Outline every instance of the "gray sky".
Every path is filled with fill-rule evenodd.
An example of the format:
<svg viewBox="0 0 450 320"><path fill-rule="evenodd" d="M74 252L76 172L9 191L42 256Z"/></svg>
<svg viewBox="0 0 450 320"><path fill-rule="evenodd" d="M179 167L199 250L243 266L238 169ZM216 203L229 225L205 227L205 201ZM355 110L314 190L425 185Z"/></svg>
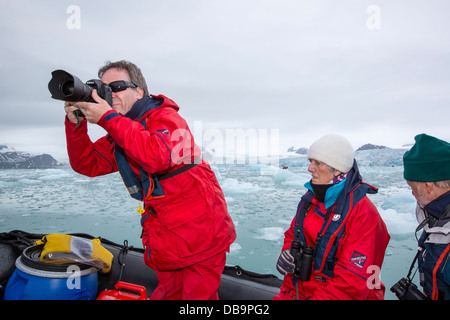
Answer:
<svg viewBox="0 0 450 320"><path fill-rule="evenodd" d="M449 118L450 86L450 22L448 15L450 4L449 0L369 0L271 0L165 0L143 1L0 1L1 60L0 95L0 143L33 153L50 153L60 160L66 159L63 103L50 98L47 85L54 69L65 69L85 81L96 77L98 68L107 60L128 59L141 67L152 94L165 94L181 106L180 113L191 125L201 122L203 130L279 130L279 146L282 152L290 146L308 146L323 134L338 133L346 136L356 148L366 143L380 144L394 147L413 142L414 135L425 132L450 142ZM105 132L94 126L89 127L95 139ZM70 8L75 3L79 12Z"/></svg>

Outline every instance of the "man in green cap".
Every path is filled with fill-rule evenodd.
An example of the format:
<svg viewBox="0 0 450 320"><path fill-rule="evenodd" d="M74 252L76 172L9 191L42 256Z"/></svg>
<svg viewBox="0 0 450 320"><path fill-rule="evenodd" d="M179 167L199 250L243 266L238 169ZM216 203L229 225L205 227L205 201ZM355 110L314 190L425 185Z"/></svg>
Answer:
<svg viewBox="0 0 450 320"><path fill-rule="evenodd" d="M404 177L418 203L416 213L419 224L416 232L423 228L423 232L419 240L419 252L417 256L420 275L420 283L423 288L426 298L435 300L440 299L450 300L450 143L425 134L420 134L415 137L415 145L403 155L404 171Z"/></svg>

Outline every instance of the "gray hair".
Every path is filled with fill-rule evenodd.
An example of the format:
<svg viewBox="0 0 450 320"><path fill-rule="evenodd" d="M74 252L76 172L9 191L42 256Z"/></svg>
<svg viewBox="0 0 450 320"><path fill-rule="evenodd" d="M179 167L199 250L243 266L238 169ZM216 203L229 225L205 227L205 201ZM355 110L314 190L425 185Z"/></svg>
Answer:
<svg viewBox="0 0 450 320"><path fill-rule="evenodd" d="M340 171L330 166L327 167L329 167L329 171L330 173L334 173L336 171Z"/></svg>
<svg viewBox="0 0 450 320"><path fill-rule="evenodd" d="M140 69L134 64L125 60L121 60L116 62L106 61L104 66L101 67L98 72L98 77L101 78L107 70L114 68L119 69L126 70L130 77L130 81L135 84L139 87L144 90L144 96L148 96L149 92L147 86L146 81Z"/></svg>
<svg viewBox="0 0 450 320"><path fill-rule="evenodd" d="M445 180L441 181L437 181L433 183L437 186L437 187L445 189L450 188L450 180Z"/></svg>

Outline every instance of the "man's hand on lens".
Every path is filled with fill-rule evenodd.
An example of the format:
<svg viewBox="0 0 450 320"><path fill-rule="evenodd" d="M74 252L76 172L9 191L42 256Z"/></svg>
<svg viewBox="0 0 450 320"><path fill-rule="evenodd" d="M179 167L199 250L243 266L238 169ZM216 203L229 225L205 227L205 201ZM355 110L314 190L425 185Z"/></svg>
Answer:
<svg viewBox="0 0 450 320"><path fill-rule="evenodd" d="M97 103L83 102L78 102L75 104L81 111L89 122L96 124L100 119L107 111L112 110L111 106L103 99L98 95L96 90L92 90L92 97Z"/></svg>

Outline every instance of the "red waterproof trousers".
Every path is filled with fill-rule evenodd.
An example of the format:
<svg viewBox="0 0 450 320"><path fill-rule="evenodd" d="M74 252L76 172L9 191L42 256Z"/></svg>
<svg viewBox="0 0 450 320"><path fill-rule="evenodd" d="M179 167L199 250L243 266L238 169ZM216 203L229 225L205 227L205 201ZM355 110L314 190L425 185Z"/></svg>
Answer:
<svg viewBox="0 0 450 320"><path fill-rule="evenodd" d="M221 278L221 275L225 266L226 256L223 252L201 262L182 269L166 271L157 271L157 275L159 282L157 287L151 296L150 300L218 300L218 293L217 293Z"/></svg>

